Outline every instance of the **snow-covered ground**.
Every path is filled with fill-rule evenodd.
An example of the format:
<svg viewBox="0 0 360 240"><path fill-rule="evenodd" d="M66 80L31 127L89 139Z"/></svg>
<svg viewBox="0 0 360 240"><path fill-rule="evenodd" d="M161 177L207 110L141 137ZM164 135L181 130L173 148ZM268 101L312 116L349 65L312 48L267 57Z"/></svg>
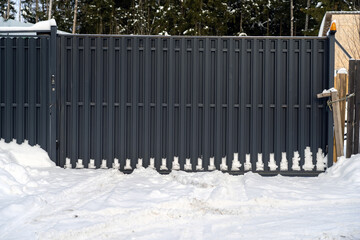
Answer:
<svg viewBox="0 0 360 240"><path fill-rule="evenodd" d="M253 173L248 173L243 176L232 176L218 171L205 173L186 173L178 170L168 175L161 175L151 169L138 169L128 176L116 170L64 169L54 166L44 151L37 147L0 142L0 239L157 239L327 239L360 239L360 154L349 159L342 159L325 173L315 178L277 177L263 177Z"/></svg>

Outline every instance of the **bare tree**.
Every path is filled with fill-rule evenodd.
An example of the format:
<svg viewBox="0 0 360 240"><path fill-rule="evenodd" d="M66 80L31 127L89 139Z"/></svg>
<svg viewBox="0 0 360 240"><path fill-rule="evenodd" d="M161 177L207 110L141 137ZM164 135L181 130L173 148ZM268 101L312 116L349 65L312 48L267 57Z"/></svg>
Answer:
<svg viewBox="0 0 360 240"><path fill-rule="evenodd" d="M291 20L290 18L291 27L290 32L291 30L291 36L294 36L294 23L293 8L294 8L293 5L293 0L290 0L290 16Z"/></svg>
<svg viewBox="0 0 360 240"><path fill-rule="evenodd" d="M77 10L78 0L75 0L74 14L73 25L72 33L75 34L76 30L77 13Z"/></svg>
<svg viewBox="0 0 360 240"><path fill-rule="evenodd" d="M308 12L306 13L305 26L305 32L309 31L308 30L309 15ZM307 10L310 8L310 0L307 0Z"/></svg>
<svg viewBox="0 0 360 240"><path fill-rule="evenodd" d="M19 0L19 21L21 21L21 0Z"/></svg>
<svg viewBox="0 0 360 240"><path fill-rule="evenodd" d="M38 12L39 10L39 0L36 0L36 6L35 11L36 11L35 15L36 13L35 18L35 22L37 23L39 20Z"/></svg>
<svg viewBox="0 0 360 240"><path fill-rule="evenodd" d="M8 20L10 16L10 0L8 0L7 3L7 12L5 20Z"/></svg>
<svg viewBox="0 0 360 240"><path fill-rule="evenodd" d="M48 12L48 20L52 19L51 18L52 4L52 0L50 0Z"/></svg>

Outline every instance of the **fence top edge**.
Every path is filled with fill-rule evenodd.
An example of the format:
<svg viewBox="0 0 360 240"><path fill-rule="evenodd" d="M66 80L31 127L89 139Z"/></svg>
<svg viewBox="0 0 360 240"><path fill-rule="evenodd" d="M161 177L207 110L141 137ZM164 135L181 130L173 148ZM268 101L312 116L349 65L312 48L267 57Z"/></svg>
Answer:
<svg viewBox="0 0 360 240"><path fill-rule="evenodd" d="M112 38L116 37L137 38L156 38L173 39L171 38L178 39L184 38L193 39L219 39L217 38L224 39L250 39L248 40L255 39L272 39L277 40L275 39L288 40L295 39L299 40L303 39L306 40L319 39L323 40L324 39L328 39L327 35L323 37L313 36L192 36L186 35L182 36L176 35L171 36L157 35L119 35L113 34L115 35L109 34L63 34L59 33L56 35L60 36L69 37L105 37Z"/></svg>

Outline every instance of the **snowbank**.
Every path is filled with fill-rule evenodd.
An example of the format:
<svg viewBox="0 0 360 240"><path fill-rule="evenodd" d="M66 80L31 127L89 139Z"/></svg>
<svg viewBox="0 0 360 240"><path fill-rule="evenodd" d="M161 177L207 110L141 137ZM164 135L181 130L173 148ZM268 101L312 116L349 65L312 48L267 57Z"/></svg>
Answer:
<svg viewBox="0 0 360 240"><path fill-rule="evenodd" d="M264 177L250 172L240 176L234 176L217 171L210 172L188 173L181 171L174 171L167 175L161 175L153 169L136 168L132 174L126 175L114 169L63 169L55 166L40 147L31 147L27 144L18 145L14 143L6 144L1 140L0 145L0 239L150 239L251 239L275 239L279 240L296 239L360 239L360 154L348 159L341 159L332 167L318 177Z"/></svg>
<svg viewBox="0 0 360 240"><path fill-rule="evenodd" d="M9 163L13 162L21 165L27 167L25 166L38 168L47 167L55 167L55 162L51 161L46 151L42 150L39 145L34 146L30 146L27 141L19 145L14 141L7 143L2 139L0 141L0 154L4 154L4 159Z"/></svg>

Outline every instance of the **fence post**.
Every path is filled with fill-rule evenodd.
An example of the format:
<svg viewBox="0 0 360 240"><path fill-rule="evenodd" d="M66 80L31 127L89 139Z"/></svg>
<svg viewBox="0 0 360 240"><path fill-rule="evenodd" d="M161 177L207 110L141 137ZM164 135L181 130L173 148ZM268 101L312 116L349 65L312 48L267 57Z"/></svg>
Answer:
<svg viewBox="0 0 360 240"><path fill-rule="evenodd" d="M329 43L328 47L329 61L329 77L328 75L329 81L329 88L333 87L334 85L334 66L335 56L334 58L335 36L336 30L334 31L330 30L328 35ZM333 154L333 140L334 136L333 127L333 115L331 111L328 111L328 167L332 166L334 160L334 156L336 159L336 155Z"/></svg>
<svg viewBox="0 0 360 240"><path fill-rule="evenodd" d="M354 106L354 98L352 97L353 98L349 98L348 104L347 115L347 135L346 154L346 158L350 158L353 153L353 144L354 114L355 109ZM354 87L355 71L355 67L356 61L352 59L349 62L348 86L348 92L349 94L354 93L355 89Z"/></svg>
<svg viewBox="0 0 360 240"><path fill-rule="evenodd" d="M353 154L355 154L359 153L360 148L359 143L360 138L359 134L360 120L360 85L359 81L360 77L360 60L357 60L355 63L354 83L355 99L355 113L354 132L354 145Z"/></svg>
<svg viewBox="0 0 360 240"><path fill-rule="evenodd" d="M57 160L56 147L56 143L57 139L56 134L57 129L56 128L56 90L55 86L56 76L56 54L57 48L56 44L57 34L57 26L55 25L51 27L50 39L49 54L49 82L50 80L49 89L49 119L48 146L48 150L49 156L51 160L58 164Z"/></svg>

